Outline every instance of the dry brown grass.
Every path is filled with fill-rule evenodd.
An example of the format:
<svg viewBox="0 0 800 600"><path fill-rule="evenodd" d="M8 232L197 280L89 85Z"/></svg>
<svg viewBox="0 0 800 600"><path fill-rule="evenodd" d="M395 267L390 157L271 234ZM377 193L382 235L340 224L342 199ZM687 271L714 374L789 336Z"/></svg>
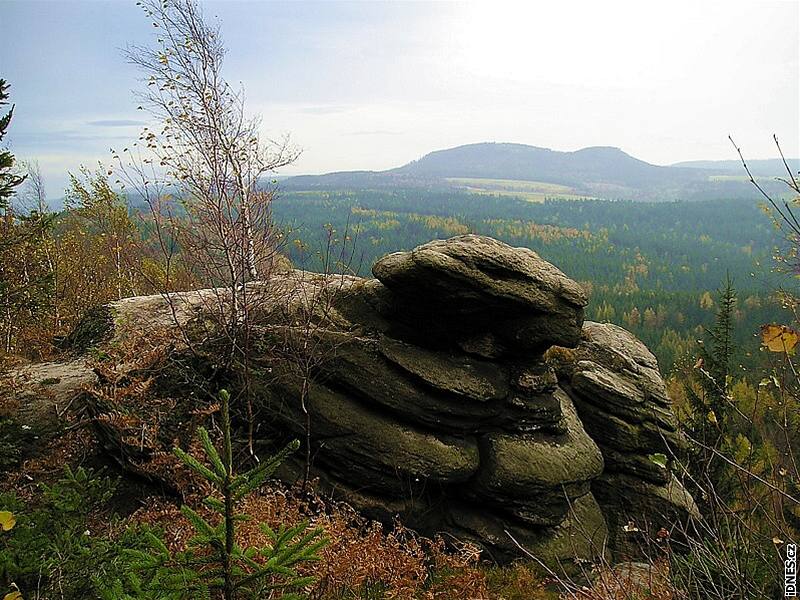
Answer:
<svg viewBox="0 0 800 600"><path fill-rule="evenodd" d="M12 491L22 500L27 501L35 497L37 493L39 484L51 484L63 476L64 465L78 465L86 462L88 458L96 451L96 443L90 432L84 428L79 428L67 432L51 441L38 456L25 461L16 469L3 475L0 479L0 493Z"/></svg>
<svg viewBox="0 0 800 600"><path fill-rule="evenodd" d="M305 521L323 529L330 543L321 551L321 561L305 566L305 573L316 576L318 582L308 591L311 598L319 600L361 599L488 600L493 597L487 589L486 578L479 566L479 552L470 544L448 549L441 539L430 539L419 536L398 523L389 528L363 518L349 506L321 498L297 488L288 488L274 482L263 489L261 493L244 501L239 510L252 519L239 525L237 542L244 546L261 546L268 541L259 528L259 523L266 523L274 528L281 524L290 525ZM158 527L164 531L165 541L173 552L184 548L193 531L175 503L163 498L151 498L132 517L132 521ZM207 511L204 516L215 518Z"/></svg>
<svg viewBox="0 0 800 600"><path fill-rule="evenodd" d="M238 542L245 546L263 545L267 541L257 525L262 522L274 527L281 523L289 525L307 520L324 531L330 542L321 552L322 561L306 566L306 573L317 577L317 583L307 591L312 600L576 600L679 600L669 587L664 571L654 570L643 587L641 574L609 569L599 574L592 587L569 586L570 592L558 591L557 583L545 579L531 563L521 562L502 567L481 562L479 552L472 545L448 546L443 540L423 538L396 522L391 528L366 519L348 505L271 481L256 495L246 500L239 509L253 519L240 524ZM74 466L94 461L104 452L94 441L90 431L84 428L71 431L52 442L41 456L26 462L0 484L0 491L13 490L25 500L35 502L39 483L51 483L60 476L65 464ZM108 528L108 507L103 507L95 520L89 515L95 535L119 535L126 525L148 524L163 531L165 541L172 551L182 550L194 532L180 511L178 498L155 495L142 488L136 511L112 529ZM184 500L195 508L210 489L168 454L153 458L147 469L169 471ZM201 510L210 519L214 516Z"/></svg>
<svg viewBox="0 0 800 600"><path fill-rule="evenodd" d="M555 586L543 578L538 568L527 562L520 561L507 566L484 566L482 570L485 576L491 598L499 600L557 600L561 597L558 592L554 590Z"/></svg>
<svg viewBox="0 0 800 600"><path fill-rule="evenodd" d="M243 546L261 546L268 542L258 523L293 525L306 520L323 530L330 543L321 551L321 561L307 565L304 572L318 578L307 591L311 600L556 600L562 597L577 600L678 600L663 580L655 578L644 586L639 574L607 569L599 574L592 587L569 586L569 591L542 576L539 570L524 561L500 568L482 561L480 553L473 545L448 543L418 535L397 522L388 527L364 518L350 506L272 481L238 508L252 519L239 525L237 542ZM85 401L97 409L92 414L95 433L112 433L117 449L128 449L127 466L139 475L166 482L180 498L153 495L153 490L142 487L133 503L141 506L111 530L101 522L114 507L104 507L91 528L99 535L118 536L127 525L148 524L163 531L165 542L172 551L184 550L194 531L179 509L180 500L197 509L212 489L171 454L170 448L179 445L195 456L203 455L194 432L201 423L214 430L217 406L210 400L180 398L154 393L154 380L170 361L169 331L148 331L135 336L132 331L117 339L125 341L106 345L93 366L100 378L100 385L86 391ZM64 466L91 463L110 451L85 427L79 427L55 439L40 456L26 463L0 483L0 491L14 489L23 499L35 501L39 482L51 483L61 475ZM180 403L182 423L170 423ZM215 516L200 508L203 515L214 521Z"/></svg>
<svg viewBox="0 0 800 600"><path fill-rule="evenodd" d="M669 568L666 561L657 561L652 564L642 563L624 563L613 567L609 566L599 570L591 587L577 590L570 596L578 600L679 600L681 597L671 584L669 574Z"/></svg>

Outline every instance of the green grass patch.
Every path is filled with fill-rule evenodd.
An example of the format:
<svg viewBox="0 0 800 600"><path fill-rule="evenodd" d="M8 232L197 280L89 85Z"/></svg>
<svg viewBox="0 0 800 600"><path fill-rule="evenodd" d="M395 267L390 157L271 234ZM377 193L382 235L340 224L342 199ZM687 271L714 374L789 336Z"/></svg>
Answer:
<svg viewBox="0 0 800 600"><path fill-rule="evenodd" d="M448 178L447 181L459 186L472 193L487 195L495 195L521 198L530 202L542 202L547 199L587 199L592 198L579 193L573 188L559 184L536 181L481 178Z"/></svg>

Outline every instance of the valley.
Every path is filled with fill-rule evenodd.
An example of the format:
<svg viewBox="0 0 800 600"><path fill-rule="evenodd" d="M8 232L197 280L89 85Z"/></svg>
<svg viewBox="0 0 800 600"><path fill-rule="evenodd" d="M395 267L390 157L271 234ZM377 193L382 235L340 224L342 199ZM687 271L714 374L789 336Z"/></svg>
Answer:
<svg viewBox="0 0 800 600"><path fill-rule="evenodd" d="M547 199L531 202L522 190L544 189L541 183L479 180L487 188L480 193L462 190L427 190L416 188L381 190L280 191L274 205L275 216L290 231L287 252L296 265L313 270L323 269L318 256L330 224L335 231L338 245L347 235L346 248L336 247L348 260L338 267L367 276L374 261L388 253L409 249L431 239L471 233L493 236L509 244L531 248L591 289L587 318L613 322L630 329L654 351L664 372L670 372L680 360L695 353L696 341L713 322L716 306L712 297L729 274L740 298L736 314L737 361L749 372L762 359L755 336L763 323L785 321L786 313L774 295L775 287L794 287L793 277L772 270L772 253L784 243L771 220L756 200L723 199L698 202L643 203L589 199ZM548 195L564 189L548 183ZM508 187L495 191L487 186Z"/></svg>

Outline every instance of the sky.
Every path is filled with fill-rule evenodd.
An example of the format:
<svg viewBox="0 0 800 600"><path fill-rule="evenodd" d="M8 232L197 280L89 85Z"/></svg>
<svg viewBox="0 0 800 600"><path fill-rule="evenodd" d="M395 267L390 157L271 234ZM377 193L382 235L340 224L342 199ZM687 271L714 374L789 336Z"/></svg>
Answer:
<svg viewBox="0 0 800 600"><path fill-rule="evenodd" d="M228 50L224 70L228 82L244 87L248 114L261 116L264 136L276 137L288 133L303 153L282 175L358 169L383 169L402 165L434 150L481 141L516 142L566 151L597 145L617 147L649 163L664 164L687 160L737 158L727 138L730 133L749 158L775 157L772 135L777 133L788 156L800 154L800 1L708 0L469 2L248 2L232 1L202 2L206 18L220 24ZM0 77L9 81L16 114L4 141L21 160L38 160L50 198L62 196L70 172L110 159L109 149L132 142L149 120L137 107L134 91L143 89L139 74L122 56L126 45L154 43L155 31L133 0L0 0Z"/></svg>

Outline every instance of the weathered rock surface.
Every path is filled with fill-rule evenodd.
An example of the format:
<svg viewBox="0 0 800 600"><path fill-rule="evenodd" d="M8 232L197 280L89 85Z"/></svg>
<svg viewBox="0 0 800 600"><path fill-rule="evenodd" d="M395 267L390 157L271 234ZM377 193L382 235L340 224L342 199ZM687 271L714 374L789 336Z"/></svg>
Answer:
<svg viewBox="0 0 800 600"><path fill-rule="evenodd" d="M85 388L97 383L97 377L92 369L87 366L85 358L59 362L44 362L20 366L7 373L0 383L0 418L15 430L14 439L20 441L18 455L0 457L0 467L11 468L21 461L35 456L52 440L62 433L65 425L65 416Z"/></svg>
<svg viewBox="0 0 800 600"><path fill-rule="evenodd" d="M560 565L568 570L576 562L597 560L603 553L608 534L605 516L590 492L571 501L567 515L555 527L531 527L473 506L453 505L447 510L446 523L449 531L462 539L469 540L487 549L494 559L502 561L514 548L520 557L528 553L549 565Z"/></svg>
<svg viewBox="0 0 800 600"><path fill-rule="evenodd" d="M450 323L455 317L465 329L490 330L503 342L514 347L531 349L554 344L573 345L579 338L583 312L587 299L582 287L528 248L514 248L486 236L465 235L443 240L435 240L407 252L394 253L377 261L372 270L375 277L417 313L434 314Z"/></svg>
<svg viewBox="0 0 800 600"><path fill-rule="evenodd" d="M670 471L674 457L683 451L685 443L677 429L677 423L655 358L649 350L629 332L615 325L585 322L581 342L574 350L556 353L561 383L574 402L586 430L600 448L605 462L605 471L592 482L592 489L608 518L613 546L622 552L630 549L628 533L656 525L671 530L678 529L690 518L699 516L694 500Z"/></svg>
<svg viewBox="0 0 800 600"><path fill-rule="evenodd" d="M544 433L525 434L489 433L482 440L481 469L467 494L481 500L483 504L495 505L497 511L509 513L519 520L530 524L555 526L565 519L572 499L586 495L590 490L590 482L603 472L603 459L597 446L585 432L570 399L560 390L555 393L561 404L566 432L559 435Z"/></svg>
<svg viewBox="0 0 800 600"><path fill-rule="evenodd" d="M419 482L442 484L465 482L478 470L479 456L476 439L468 437L455 437L446 433L436 433L394 420L388 415L319 384L311 383L308 399L308 409L312 415L314 438L325 450L319 456L319 463L335 477L358 486L361 490L382 493L397 494L416 488ZM299 398L300 389L285 380L275 383L276 396L271 404L284 418L284 422L300 435L303 427L303 416L296 405L281 399Z"/></svg>
<svg viewBox="0 0 800 600"><path fill-rule="evenodd" d="M655 515L654 526L661 527L671 516L695 514L693 502L666 468L651 461L651 454L671 455L682 445L654 356L628 332L611 325L582 322L586 297L581 287L529 249L511 247L490 238L468 235L431 243L380 259L372 269L377 279L323 276L294 271L252 288L266 291L263 322L254 333L263 336L263 348L295 348L294 356L266 352L256 358L258 397L256 435L275 442L293 436L305 442L306 422L311 423L311 474L324 490L347 501L372 517L388 520L399 514L408 524L429 533L443 530L480 544L499 560L520 556L519 546L549 562L598 558L625 518ZM133 298L110 305L111 331L89 326L92 339L110 339L117 345L125 336L125 324L135 323L135 331L180 324L185 333L221 298L212 289L173 296L169 303L162 297ZM303 477L302 451L283 466L282 478ZM304 385L296 364L298 347L310 378L304 413L300 400ZM554 344L570 349L544 355Z"/></svg>

